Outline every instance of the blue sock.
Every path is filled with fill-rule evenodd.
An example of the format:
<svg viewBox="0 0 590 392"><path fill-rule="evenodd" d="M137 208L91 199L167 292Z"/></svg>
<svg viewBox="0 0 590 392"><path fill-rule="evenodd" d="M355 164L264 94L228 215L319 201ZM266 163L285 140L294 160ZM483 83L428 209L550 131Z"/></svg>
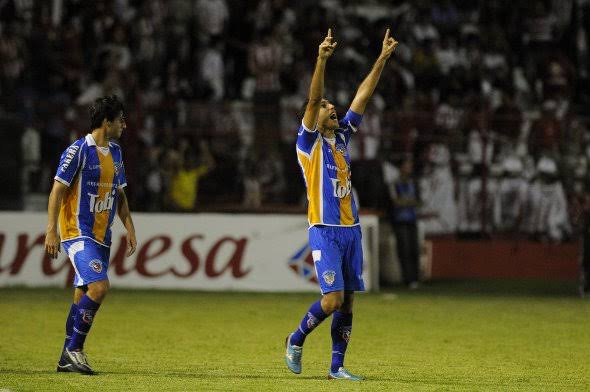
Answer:
<svg viewBox="0 0 590 392"><path fill-rule="evenodd" d="M78 305L74 303L72 303L70 309L66 322L66 333L64 345L63 349L65 349L69 343L71 339L73 333L73 329L76 313L77 315Z"/></svg>
<svg viewBox="0 0 590 392"><path fill-rule="evenodd" d="M67 347L69 351L78 350L82 350L83 348L86 337L90 330L94 317L100 306L100 304L94 301L86 295L84 295L79 302L77 306L78 307L74 321L72 337Z"/></svg>
<svg viewBox="0 0 590 392"><path fill-rule="evenodd" d="M312 304L304 318L302 320L299 327L293 334L291 337L290 343L293 345L302 346L305 340L306 336L318 326L322 321L328 317L324 312L321 307L321 301L318 301Z"/></svg>
<svg viewBox="0 0 590 392"><path fill-rule="evenodd" d="M352 313L342 313L338 311L334 312L331 326L332 346L332 355L331 372L337 372L339 368L343 366L344 362L344 357L350 337L352 328Z"/></svg>

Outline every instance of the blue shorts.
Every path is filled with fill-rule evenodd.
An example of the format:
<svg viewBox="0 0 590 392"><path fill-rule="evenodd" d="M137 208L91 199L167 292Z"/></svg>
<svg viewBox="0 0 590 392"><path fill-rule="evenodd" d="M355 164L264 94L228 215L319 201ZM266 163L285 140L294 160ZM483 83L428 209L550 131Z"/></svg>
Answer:
<svg viewBox="0 0 590 392"><path fill-rule="evenodd" d="M74 287L78 287L102 280L108 280L107 273L109 262L110 248L103 246L88 238L79 238L62 242L64 250L66 251L75 270L74 283Z"/></svg>
<svg viewBox="0 0 590 392"><path fill-rule="evenodd" d="M325 226L312 226L309 230L309 242L312 252L317 278L323 294L336 291L365 291L364 282L362 277L363 263L362 240L361 229L359 225L351 227Z"/></svg>

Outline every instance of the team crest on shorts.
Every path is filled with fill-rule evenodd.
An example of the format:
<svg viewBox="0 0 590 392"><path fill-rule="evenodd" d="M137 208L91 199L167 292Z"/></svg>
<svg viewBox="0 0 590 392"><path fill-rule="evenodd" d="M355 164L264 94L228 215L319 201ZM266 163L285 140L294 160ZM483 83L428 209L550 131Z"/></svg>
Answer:
<svg viewBox="0 0 590 392"><path fill-rule="evenodd" d="M101 273L102 271L102 264L100 260L96 259L95 259L91 261L90 261L89 265L92 270L97 273Z"/></svg>
<svg viewBox="0 0 590 392"><path fill-rule="evenodd" d="M327 285L332 286L335 280L335 278L336 272L332 270L328 270L322 273L322 277Z"/></svg>

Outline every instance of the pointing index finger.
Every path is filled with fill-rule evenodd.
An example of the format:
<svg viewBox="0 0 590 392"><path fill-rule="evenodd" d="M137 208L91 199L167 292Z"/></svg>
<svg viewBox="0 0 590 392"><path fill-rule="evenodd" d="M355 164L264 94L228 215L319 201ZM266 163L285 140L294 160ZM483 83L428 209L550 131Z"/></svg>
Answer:
<svg viewBox="0 0 590 392"><path fill-rule="evenodd" d="M385 40L387 40L390 36L390 30L391 29L387 28L385 36Z"/></svg>
<svg viewBox="0 0 590 392"><path fill-rule="evenodd" d="M331 28L329 28L327 37L330 38L332 38L332 33Z"/></svg>

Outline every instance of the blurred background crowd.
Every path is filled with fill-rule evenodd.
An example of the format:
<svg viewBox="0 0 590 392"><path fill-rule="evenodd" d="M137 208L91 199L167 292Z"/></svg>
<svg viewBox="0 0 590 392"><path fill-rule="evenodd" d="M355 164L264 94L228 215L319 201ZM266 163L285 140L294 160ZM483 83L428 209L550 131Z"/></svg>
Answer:
<svg viewBox="0 0 590 392"><path fill-rule="evenodd" d="M351 146L353 181L362 208L388 211L388 187L399 179L399 162L412 159L419 192L420 214L427 234L459 234L469 236L505 233L553 241L569 240L575 234L590 172L590 95L589 78L590 0L445 0L393 1L305 0L100 0L0 1L0 128L3 140L16 140L15 144L5 143L0 159L5 172L17 185L3 187L3 208L43 209L60 153L75 139L90 131L86 106L100 95L117 94L126 103L128 127L122 141L132 209L137 211L300 210L305 204L305 190L295 155L294 144L318 46L330 26L339 45L326 69L326 95L343 115L380 50L385 28L391 27L393 35L400 43L385 70Z"/></svg>

